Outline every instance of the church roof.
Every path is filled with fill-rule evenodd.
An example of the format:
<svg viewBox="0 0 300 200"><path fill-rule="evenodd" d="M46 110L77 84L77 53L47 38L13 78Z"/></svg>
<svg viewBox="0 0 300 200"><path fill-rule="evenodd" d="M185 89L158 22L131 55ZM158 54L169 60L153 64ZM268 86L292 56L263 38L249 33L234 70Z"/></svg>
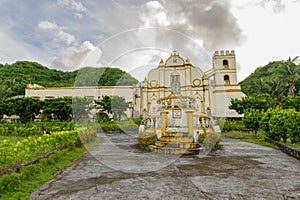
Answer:
<svg viewBox="0 0 300 200"><path fill-rule="evenodd" d="M185 64L185 62L183 58L181 57L177 51L173 51L173 53L171 53L170 57L166 60L165 65L168 66L181 66Z"/></svg>

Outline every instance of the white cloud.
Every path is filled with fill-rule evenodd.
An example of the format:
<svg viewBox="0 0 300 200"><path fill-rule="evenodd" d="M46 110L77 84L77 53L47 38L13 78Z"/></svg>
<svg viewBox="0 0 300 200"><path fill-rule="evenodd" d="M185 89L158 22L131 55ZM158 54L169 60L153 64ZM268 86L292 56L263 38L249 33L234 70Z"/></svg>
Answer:
<svg viewBox="0 0 300 200"><path fill-rule="evenodd" d="M148 1L142 10L141 15L141 19L143 22L145 27L162 26L166 26L170 24L170 23L167 18L167 10L157 1ZM149 17L150 16L152 17Z"/></svg>
<svg viewBox="0 0 300 200"><path fill-rule="evenodd" d="M85 58L88 54L96 49L96 47L89 41L84 41L79 47L75 47L75 46L62 49L61 49L59 57L54 59L52 62L52 67L57 68L63 70L72 70L76 69L81 65Z"/></svg>
<svg viewBox="0 0 300 200"><path fill-rule="evenodd" d="M39 28L46 31L54 31L55 33L55 40L62 41L64 42L68 45L77 45L78 43L78 42L75 37L71 34L65 31L66 28L59 26L54 22L50 22L45 20L46 21L41 21L38 25Z"/></svg>
<svg viewBox="0 0 300 200"><path fill-rule="evenodd" d="M59 28L55 22L43 21L41 21L38 25L39 28L45 30L55 30L59 29Z"/></svg>
<svg viewBox="0 0 300 200"><path fill-rule="evenodd" d="M72 35L64 31L60 30L60 32L59 30L56 36L58 39L67 43L67 45L76 45L78 43L75 37Z"/></svg>
<svg viewBox="0 0 300 200"><path fill-rule="evenodd" d="M85 12L86 10L86 6L85 8L81 2L78 2L74 0L59 0L57 1L58 5L71 9L72 9L78 12Z"/></svg>

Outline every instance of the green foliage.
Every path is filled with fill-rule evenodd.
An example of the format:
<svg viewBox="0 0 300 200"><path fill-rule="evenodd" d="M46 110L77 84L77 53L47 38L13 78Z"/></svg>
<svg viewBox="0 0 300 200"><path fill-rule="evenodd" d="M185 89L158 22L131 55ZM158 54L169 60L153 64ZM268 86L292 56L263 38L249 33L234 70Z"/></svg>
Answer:
<svg viewBox="0 0 300 200"><path fill-rule="evenodd" d="M72 103L73 119L75 123L84 121L89 118L88 114L91 114L91 110L94 109L94 105L91 103L93 103L93 99L88 98L84 97L85 98L79 97L75 97L72 99Z"/></svg>
<svg viewBox="0 0 300 200"><path fill-rule="evenodd" d="M129 74L122 70L118 68L102 67L100 68L86 67L74 72L78 72L78 74L76 80L76 86L97 86L95 85L102 86L126 86L138 83L138 81Z"/></svg>
<svg viewBox="0 0 300 200"><path fill-rule="evenodd" d="M26 84L31 83L35 83L41 85L45 87L50 87L73 86L77 72L65 72L49 69L35 62L22 61L18 61L17 63L11 64L0 65L0 97L10 97L18 95L24 95Z"/></svg>
<svg viewBox="0 0 300 200"><path fill-rule="evenodd" d="M226 136L226 137L234 139L239 139L245 142L248 142L257 144L268 147L276 149L280 149L277 146L269 143L264 140L265 136L265 134L260 132L257 133L259 134L255 134L244 132L236 131L233 131L229 132L222 132L222 135Z"/></svg>
<svg viewBox="0 0 300 200"><path fill-rule="evenodd" d="M300 82L299 78L300 72L300 68L297 64L296 66L290 59L286 61L279 61L271 62L265 66L256 69L254 73L253 73L240 83L243 92L247 95L268 94L274 99L278 101L284 96L290 93L291 89L290 88L294 87L295 94L300 90Z"/></svg>
<svg viewBox="0 0 300 200"><path fill-rule="evenodd" d="M81 146L81 142L76 131L70 131L68 132L55 132L50 135L46 134L42 136L38 137L29 137L21 141L16 144L14 144L8 140L0 141L0 170L8 169L12 166L17 164L31 159L39 155L45 154L47 152L55 149L61 146Z"/></svg>
<svg viewBox="0 0 300 200"><path fill-rule="evenodd" d="M106 132L106 131L110 132L108 131L121 131L121 130L117 122L113 121L109 122L104 122L100 123L100 126L102 130Z"/></svg>
<svg viewBox="0 0 300 200"><path fill-rule="evenodd" d="M292 142L297 142L299 138L299 127L298 129L299 122L297 121L298 117L298 112L294 109L289 109L275 108L277 109L269 110L267 111L262 118L261 123L262 129L266 131L266 136L273 140L278 141L282 139L285 144L287 140L289 138L290 138Z"/></svg>
<svg viewBox="0 0 300 200"><path fill-rule="evenodd" d="M34 120L36 115L40 114L40 112L43 106L43 103L38 99L36 99L27 97L25 98L16 98L0 99L0 114L2 119L3 114L5 114L9 116L12 115L17 115L19 116L22 123L26 123Z"/></svg>
<svg viewBox="0 0 300 200"><path fill-rule="evenodd" d="M0 177L0 199L12 200L19 199L28 199L29 195L41 184L46 182L52 179L54 175L58 173L61 170L73 164L73 161L82 156L86 152L86 148L69 148L57 152L51 155L47 158L40 160L37 164L31 165L21 168L20 172L12 172L14 173L4 175Z"/></svg>
<svg viewBox="0 0 300 200"><path fill-rule="evenodd" d="M95 103L99 105L102 110L107 112L108 114L112 114L111 99L111 97L107 95L103 96L101 96L103 97L99 100L95 102Z"/></svg>
<svg viewBox="0 0 300 200"><path fill-rule="evenodd" d="M128 107L129 103L126 102L124 97L117 96L113 96L112 95L111 100L112 114L113 112L114 116L117 116L117 119L120 120L121 120L121 116Z"/></svg>
<svg viewBox="0 0 300 200"><path fill-rule="evenodd" d="M44 87L62 87L73 86L75 82L77 84L74 86L113 86L118 85L122 86L136 84L138 81L129 74L117 68L110 68L106 67L100 68L96 68L88 67L73 71L74 72L66 72L50 69L35 62L23 61L18 61L18 62L11 64L0 65L0 98L4 98L11 97L18 95L25 95L25 90L26 84L33 83L40 85Z"/></svg>
<svg viewBox="0 0 300 200"><path fill-rule="evenodd" d="M260 127L260 123L262 116L262 114L260 110L252 109L248 109L250 110L246 110L244 114L244 119L243 117L242 121L246 128L247 128L254 131L256 134Z"/></svg>
<svg viewBox="0 0 300 200"><path fill-rule="evenodd" d="M70 131L75 129L74 123L70 122L50 121L43 122L41 121L34 121L36 122L25 123L27 124L17 123L8 123L6 122L0 123L0 135L3 136L18 136L22 137L35 136L41 136L45 133L50 134L48 133L59 131Z"/></svg>
<svg viewBox="0 0 300 200"><path fill-rule="evenodd" d="M100 105L101 109L104 111L105 111L110 114L113 114L115 119L119 120L119 121L121 120L121 116L128 107L128 103L126 102L124 97L118 96L102 96L102 98L98 101L96 101L96 104Z"/></svg>
<svg viewBox="0 0 300 200"><path fill-rule="evenodd" d="M229 109L235 109L238 114L242 114L248 109L266 110L270 108L274 108L275 106L275 99L273 99L270 95L266 94L260 94L262 95L246 96L241 98L243 99L231 99L231 104L229 105Z"/></svg>
<svg viewBox="0 0 300 200"><path fill-rule="evenodd" d="M274 109L270 109L272 108L268 109L264 114L263 112L262 117L260 123L260 128L266 132L267 133L271 132L270 131L269 122L274 112Z"/></svg>
<svg viewBox="0 0 300 200"><path fill-rule="evenodd" d="M46 99L44 101L45 106L44 107L42 114L49 119L57 119L61 121L64 121L71 120L72 112L72 99L69 97L63 97L65 98Z"/></svg>
<svg viewBox="0 0 300 200"><path fill-rule="evenodd" d="M205 139L206 135L206 133L201 133L203 134L198 134L198 143L201 144L202 144Z"/></svg>
<svg viewBox="0 0 300 200"><path fill-rule="evenodd" d="M103 131L109 131L107 132L114 131L121 131L138 130L139 125L134 122L133 120L129 119L130 120L114 121L110 121L102 120L104 121L99 121L100 127Z"/></svg>
<svg viewBox="0 0 300 200"><path fill-rule="evenodd" d="M8 115L8 116L12 115L16 115L20 116L20 122L27 123L33 121L37 115L38 115L42 112L44 118L52 120L69 121L73 119L76 122L87 120L89 117L88 115L93 108L94 110L94 105L92 104L93 100L87 98L77 97L73 98L69 97L58 98L52 99L46 99L42 101L38 99L26 97L27 98L12 98L0 99L0 117L2 118L4 114Z"/></svg>
<svg viewBox="0 0 300 200"><path fill-rule="evenodd" d="M131 118L132 122L137 126L141 126L140 125L142 121L142 117L138 117L140 118Z"/></svg>
<svg viewBox="0 0 300 200"><path fill-rule="evenodd" d="M149 145L154 145L155 143L158 139L156 134L155 133L145 132L140 132L138 136L138 138L139 144L147 150L149 150Z"/></svg>
<svg viewBox="0 0 300 200"><path fill-rule="evenodd" d="M299 112L300 112L300 96L294 96L296 97L288 96L286 97L284 97L281 102L281 105L280 106L284 109L294 109Z"/></svg>
<svg viewBox="0 0 300 200"><path fill-rule="evenodd" d="M200 134L198 136L198 141L201 146L207 149L219 149L220 147L221 137L220 139L220 134L216 132L210 132L206 133Z"/></svg>
<svg viewBox="0 0 300 200"><path fill-rule="evenodd" d="M241 120L235 119L230 119L226 118L220 122L219 123L223 131L227 131L240 130L244 130L245 128L245 127Z"/></svg>
<svg viewBox="0 0 300 200"><path fill-rule="evenodd" d="M111 120L107 114L105 113L97 113L97 119L100 124L109 123Z"/></svg>

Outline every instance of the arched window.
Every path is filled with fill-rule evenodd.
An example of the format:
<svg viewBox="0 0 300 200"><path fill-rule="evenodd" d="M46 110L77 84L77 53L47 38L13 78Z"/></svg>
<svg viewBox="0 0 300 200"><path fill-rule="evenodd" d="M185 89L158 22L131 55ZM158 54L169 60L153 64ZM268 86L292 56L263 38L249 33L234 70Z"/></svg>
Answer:
<svg viewBox="0 0 300 200"><path fill-rule="evenodd" d="M229 68L229 64L228 60L223 60L223 68Z"/></svg>
<svg viewBox="0 0 300 200"><path fill-rule="evenodd" d="M225 85L229 85L230 84L230 80L229 75L224 75L224 83Z"/></svg>

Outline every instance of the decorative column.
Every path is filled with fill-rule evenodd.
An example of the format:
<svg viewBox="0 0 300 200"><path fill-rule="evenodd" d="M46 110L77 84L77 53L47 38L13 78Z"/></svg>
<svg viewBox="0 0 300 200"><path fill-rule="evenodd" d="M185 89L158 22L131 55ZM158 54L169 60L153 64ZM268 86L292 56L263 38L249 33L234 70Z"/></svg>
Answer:
<svg viewBox="0 0 300 200"><path fill-rule="evenodd" d="M193 123L193 115L194 111L186 111L187 120L188 130L188 135L193 137L194 132Z"/></svg>
<svg viewBox="0 0 300 200"><path fill-rule="evenodd" d="M168 118L167 117L168 112L166 111L162 111L161 113L160 111L161 117L161 136L166 136L166 130L168 122Z"/></svg>

